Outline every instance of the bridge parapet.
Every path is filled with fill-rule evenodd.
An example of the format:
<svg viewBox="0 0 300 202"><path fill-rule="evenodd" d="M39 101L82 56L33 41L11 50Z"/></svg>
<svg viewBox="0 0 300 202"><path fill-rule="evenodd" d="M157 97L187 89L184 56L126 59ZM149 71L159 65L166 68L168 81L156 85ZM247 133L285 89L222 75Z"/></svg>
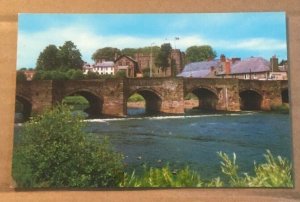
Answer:
<svg viewBox="0 0 300 202"><path fill-rule="evenodd" d="M184 96L190 92L198 96L201 105L210 109L229 111L239 111L245 99L250 99L246 102L251 102L251 93L243 97L242 94L247 91L255 92L256 101L259 105L258 109L270 110L272 106L277 106L281 105L283 101L288 103L288 81L263 81L253 80L221 79L168 78L141 78L137 79L116 79L94 80L52 81L42 80L44 81L29 81L17 83L16 93L17 99L23 100L33 113L39 113L44 109L50 107L56 103L61 102L65 96L77 94L84 96L90 103L90 107L89 112L114 116L125 116L127 112L127 99L135 92L140 93L146 100L146 110L180 114L184 112Z"/></svg>

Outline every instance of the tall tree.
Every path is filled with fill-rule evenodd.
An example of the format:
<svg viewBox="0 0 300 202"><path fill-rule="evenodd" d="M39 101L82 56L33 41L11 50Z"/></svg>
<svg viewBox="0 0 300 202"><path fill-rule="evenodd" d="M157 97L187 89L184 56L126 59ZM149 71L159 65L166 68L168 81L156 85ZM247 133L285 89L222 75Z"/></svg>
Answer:
<svg viewBox="0 0 300 202"><path fill-rule="evenodd" d="M124 48L124 50L123 48L121 52L123 56L124 55L129 56L131 57L134 57L137 52L138 54L138 49L134 48Z"/></svg>
<svg viewBox="0 0 300 202"><path fill-rule="evenodd" d="M170 67L171 64L170 63L171 59L170 59L172 48L170 43L164 43L166 44L162 44L160 50L157 55L155 59L155 64L158 68L159 67L166 73L167 68Z"/></svg>
<svg viewBox="0 0 300 202"><path fill-rule="evenodd" d="M70 69L82 69L84 62L81 57L81 53L80 52L77 48L75 44L71 41L66 41L63 46L60 46L59 48L58 57L60 64L61 68Z"/></svg>
<svg viewBox="0 0 300 202"><path fill-rule="evenodd" d="M36 69L39 70L54 70L59 68L60 64L59 65L58 54L58 48L54 45L49 45L41 52L37 60L36 65Z"/></svg>
<svg viewBox="0 0 300 202"><path fill-rule="evenodd" d="M110 61L114 61L116 55L120 55L121 53L121 51L117 48L110 47L107 47L99 49L92 55L92 59L96 62L99 60L106 59L104 60Z"/></svg>
<svg viewBox="0 0 300 202"><path fill-rule="evenodd" d="M207 45L203 45L201 46L192 46L188 48L187 47L186 54L186 61L189 62L197 62L204 61L209 59L213 59L216 57L216 53L211 46Z"/></svg>

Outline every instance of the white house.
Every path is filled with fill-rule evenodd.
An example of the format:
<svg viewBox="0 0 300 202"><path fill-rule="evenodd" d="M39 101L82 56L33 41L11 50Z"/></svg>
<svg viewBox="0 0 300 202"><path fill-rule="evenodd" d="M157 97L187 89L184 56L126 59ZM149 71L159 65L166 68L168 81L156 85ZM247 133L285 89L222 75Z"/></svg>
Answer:
<svg viewBox="0 0 300 202"><path fill-rule="evenodd" d="M86 74L90 71L92 72L96 72L100 74L101 75L113 75L115 74L115 70L114 66L115 66L113 61L102 61L104 62L99 62L95 64L90 65L92 64L85 63L83 67L83 73Z"/></svg>

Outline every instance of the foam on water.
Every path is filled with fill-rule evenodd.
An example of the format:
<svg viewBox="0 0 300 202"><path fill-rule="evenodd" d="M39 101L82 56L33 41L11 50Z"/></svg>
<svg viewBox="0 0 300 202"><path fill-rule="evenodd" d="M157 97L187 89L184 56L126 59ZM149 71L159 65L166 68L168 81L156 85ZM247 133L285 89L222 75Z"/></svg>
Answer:
<svg viewBox="0 0 300 202"><path fill-rule="evenodd" d="M138 120L155 120L174 119L180 119L193 118L212 117L231 116L241 116L252 115L256 113L257 112L248 111L250 112L246 111L248 112L240 113L221 114L211 114L193 115L188 115L170 116L162 116L144 117L131 117L117 118L99 119L88 119L84 121L89 122L95 122L104 123L112 121L119 121Z"/></svg>

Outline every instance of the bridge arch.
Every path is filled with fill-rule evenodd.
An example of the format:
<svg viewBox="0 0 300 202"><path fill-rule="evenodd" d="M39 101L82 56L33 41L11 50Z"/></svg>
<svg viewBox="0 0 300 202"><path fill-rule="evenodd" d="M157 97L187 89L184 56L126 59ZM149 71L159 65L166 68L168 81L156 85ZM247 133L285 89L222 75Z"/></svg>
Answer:
<svg viewBox="0 0 300 202"><path fill-rule="evenodd" d="M282 89L281 93L282 103L289 103L289 95L288 88L283 88L285 89Z"/></svg>
<svg viewBox="0 0 300 202"><path fill-rule="evenodd" d="M203 110L213 111L217 110L217 106L219 98L218 99L218 94L217 90L212 88L201 86L197 87L195 87L190 90L190 91L185 93L185 97L188 93L191 93L195 95L198 98L199 102L198 107L196 108Z"/></svg>
<svg viewBox="0 0 300 202"><path fill-rule="evenodd" d="M22 95L18 95L17 93L16 98L16 117L18 112L19 113L22 114L22 117L18 117L20 118L20 121L27 121L29 118L31 114L32 110L32 104L30 100L26 97Z"/></svg>
<svg viewBox="0 0 300 202"><path fill-rule="evenodd" d="M263 102L263 96L261 92L255 89L241 89L239 93L240 99L240 106L241 110L261 110L262 100Z"/></svg>
<svg viewBox="0 0 300 202"><path fill-rule="evenodd" d="M70 92L66 93L62 99L65 97L70 96L76 96L76 95L84 97L89 103L89 107L88 107L85 109L84 110L85 113L87 113L89 118L95 118L100 117L102 113L103 103L103 97L95 94L95 93L89 90L85 89L78 89Z"/></svg>
<svg viewBox="0 0 300 202"><path fill-rule="evenodd" d="M127 95L126 101L134 94L136 93L140 95L144 98L145 102L145 114L155 114L160 112L161 111L162 101L162 95L155 90L150 88L140 88L133 91L129 92L128 97ZM128 114L128 108L127 110L127 116Z"/></svg>

